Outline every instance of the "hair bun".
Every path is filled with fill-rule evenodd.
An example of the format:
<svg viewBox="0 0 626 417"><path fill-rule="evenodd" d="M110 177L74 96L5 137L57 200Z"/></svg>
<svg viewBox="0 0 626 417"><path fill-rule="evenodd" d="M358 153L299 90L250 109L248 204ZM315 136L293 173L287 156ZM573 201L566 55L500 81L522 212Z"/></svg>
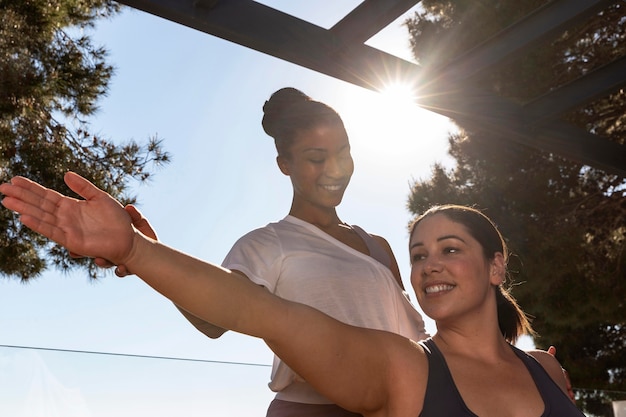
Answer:
<svg viewBox="0 0 626 417"><path fill-rule="evenodd" d="M264 115L262 121L262 125L265 132L270 136L275 137L277 125L280 125L284 117L287 116L288 110L296 104L312 100L310 97L299 90L291 87L287 87L278 90L272 94L269 100L265 101L263 108Z"/></svg>

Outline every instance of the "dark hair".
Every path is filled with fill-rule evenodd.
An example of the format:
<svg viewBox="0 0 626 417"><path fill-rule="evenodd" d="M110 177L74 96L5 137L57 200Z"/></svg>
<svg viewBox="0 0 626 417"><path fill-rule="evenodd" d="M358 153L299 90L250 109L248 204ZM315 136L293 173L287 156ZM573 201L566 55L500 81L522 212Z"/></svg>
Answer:
<svg viewBox="0 0 626 417"><path fill-rule="evenodd" d="M501 253L504 257L505 267L508 260L509 253L506 243L494 222L478 210L467 206L449 204L432 207L415 219L409 228L411 237L417 225L423 220L436 214L442 214L450 220L464 226L473 238L477 240L482 247L484 255L487 260L493 260L497 252ZM500 285L496 291L497 310L499 327L501 332L507 341L514 343L522 334L535 335L528 317L520 307L510 292L510 288Z"/></svg>
<svg viewBox="0 0 626 417"><path fill-rule="evenodd" d="M314 100L299 90L290 87L286 87L276 91L263 106L264 115L262 121L263 130L273 138L279 155L287 156L291 145L298 134L323 124L337 124L344 128L343 123L338 113L331 107L321 102Z"/></svg>

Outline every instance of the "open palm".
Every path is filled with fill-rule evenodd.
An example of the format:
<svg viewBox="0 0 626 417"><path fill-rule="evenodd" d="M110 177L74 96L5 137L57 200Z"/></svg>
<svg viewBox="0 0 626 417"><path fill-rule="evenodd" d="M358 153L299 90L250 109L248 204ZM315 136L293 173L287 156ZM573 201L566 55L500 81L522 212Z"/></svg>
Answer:
<svg viewBox="0 0 626 417"><path fill-rule="evenodd" d="M23 177L15 177L8 183L0 185L0 190L5 196L2 203L5 207L20 214L20 220L26 226L67 248L71 252L80 256L104 258L114 263L122 263L131 251L134 233L130 217L123 208L120 203L85 179L69 171L64 178L68 187L86 200L80 200L68 197L40 185Z"/></svg>

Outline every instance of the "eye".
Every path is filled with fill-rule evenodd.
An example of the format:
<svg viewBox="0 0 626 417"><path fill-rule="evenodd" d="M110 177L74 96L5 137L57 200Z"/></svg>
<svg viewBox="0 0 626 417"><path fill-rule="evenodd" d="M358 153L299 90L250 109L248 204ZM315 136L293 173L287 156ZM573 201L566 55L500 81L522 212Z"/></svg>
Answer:
<svg viewBox="0 0 626 417"><path fill-rule="evenodd" d="M426 257L427 256L423 253L415 253L411 255L411 263L413 264L420 261L424 260Z"/></svg>
<svg viewBox="0 0 626 417"><path fill-rule="evenodd" d="M325 159L309 159L309 163L310 162L314 164L323 164L325 161Z"/></svg>
<svg viewBox="0 0 626 417"><path fill-rule="evenodd" d="M446 247L443 252L447 254L452 254L460 252L460 249L456 247Z"/></svg>

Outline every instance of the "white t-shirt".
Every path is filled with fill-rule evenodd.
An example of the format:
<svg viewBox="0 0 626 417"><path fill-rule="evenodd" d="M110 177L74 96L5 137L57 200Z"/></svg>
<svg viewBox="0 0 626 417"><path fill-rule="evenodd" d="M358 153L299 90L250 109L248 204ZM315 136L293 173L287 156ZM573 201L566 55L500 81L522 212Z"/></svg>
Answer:
<svg viewBox="0 0 626 417"><path fill-rule="evenodd" d="M283 298L309 305L343 322L357 326L390 331L418 341L426 337L423 320L387 267L371 257L356 250L332 237L318 228L293 216L288 216L284 219L250 232L237 241L222 264L225 268L241 271L252 281L267 288L271 292ZM283 400L316 404L332 403L316 392L279 359L275 356L269 388L278 393L276 398Z"/></svg>

